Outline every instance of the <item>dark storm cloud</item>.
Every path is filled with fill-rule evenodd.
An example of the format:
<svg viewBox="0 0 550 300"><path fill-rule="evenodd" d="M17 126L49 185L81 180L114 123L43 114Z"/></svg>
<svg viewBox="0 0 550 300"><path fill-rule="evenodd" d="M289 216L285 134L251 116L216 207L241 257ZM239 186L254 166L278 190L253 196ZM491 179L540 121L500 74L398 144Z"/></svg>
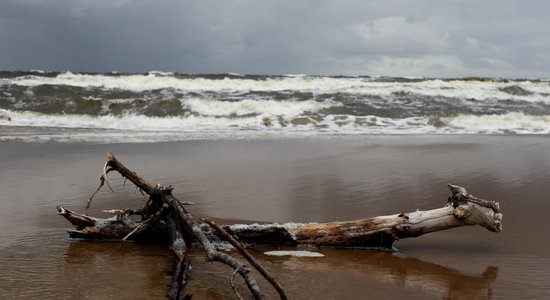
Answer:
<svg viewBox="0 0 550 300"><path fill-rule="evenodd" d="M546 16L550 8L550 1L317 1L251 1L242 0L208 1L98 0L94 1L60 0L8 0L0 2L0 69L26 69L137 72L155 70L208 73L225 72L252 73L364 74L416 76L460 76L549 77L550 61L550 19Z"/></svg>

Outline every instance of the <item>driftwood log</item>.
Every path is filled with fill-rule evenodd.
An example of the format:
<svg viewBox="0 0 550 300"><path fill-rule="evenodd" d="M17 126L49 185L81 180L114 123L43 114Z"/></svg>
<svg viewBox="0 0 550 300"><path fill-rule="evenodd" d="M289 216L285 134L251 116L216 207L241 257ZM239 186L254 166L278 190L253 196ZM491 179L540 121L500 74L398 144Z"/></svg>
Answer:
<svg viewBox="0 0 550 300"><path fill-rule="evenodd" d="M257 245L290 246L308 245L336 247L355 247L394 250L393 245L396 240L423 235L427 233L444 230L460 226L479 225L493 232L500 232L502 216L498 202L481 199L471 195L462 187L448 184L451 194L444 207L425 211L417 211L352 221L343 221L325 223L243 224L217 226L215 223L204 220L198 221L186 210L185 205L191 203L179 201L172 194L173 188L153 185L124 166L112 153L108 153L99 186L86 203L88 208L96 194L104 184L111 188L106 174L115 170L150 197L141 209L111 210L113 217L105 219L95 218L72 211L61 206L57 207L58 212L77 228L68 231L71 238L122 241L128 240L169 242L178 262L173 280L168 296L173 299L190 299L192 296L183 292L190 268L187 256L187 246L192 243L200 245L204 250L208 260L220 262L229 266L242 277L254 299L264 299L265 297L251 271L246 264L227 254L216 250L217 243L225 241L230 242L277 291L282 299L288 298L283 289L252 257L240 243ZM141 221L132 221L131 215L141 216ZM234 292L241 298L235 287Z"/></svg>

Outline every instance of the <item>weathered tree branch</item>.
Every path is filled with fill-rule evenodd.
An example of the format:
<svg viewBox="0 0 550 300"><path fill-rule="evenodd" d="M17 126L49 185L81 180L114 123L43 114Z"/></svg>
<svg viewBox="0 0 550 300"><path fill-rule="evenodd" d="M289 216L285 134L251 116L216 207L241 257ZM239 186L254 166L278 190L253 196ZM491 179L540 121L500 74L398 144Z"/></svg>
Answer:
<svg viewBox="0 0 550 300"><path fill-rule="evenodd" d="M452 195L449 202L444 207L426 211L417 211L352 221L321 223L304 223L233 225L224 227L231 233L237 237L240 241L257 244L276 244L293 245L310 244L320 246L347 247L358 247L392 249L393 244L396 240L413 237L417 237L424 234L448 229L460 226L479 225L493 232L500 232L502 228L501 223L502 217L498 202L489 201L474 197L466 193L464 188L460 187L459 192L454 188L459 186L449 185Z"/></svg>
<svg viewBox="0 0 550 300"><path fill-rule="evenodd" d="M163 209L168 206L172 213L168 215L167 220L172 248L179 261L174 283L168 295L172 298L179 299L186 279L189 268L186 256L186 248L185 233L190 236L201 245L209 261L218 261L231 267L241 275L255 299L266 299L249 268L237 259L224 253L219 252L200 227L200 225L188 211L184 208L184 204L173 196L171 187L165 188L159 185L153 186L146 180L130 170L120 163L112 153L108 153L107 158L100 181L100 185L88 201L88 207L93 197L105 183L111 188L107 178L107 172L116 171L150 196L150 200L145 205L143 209L143 217L148 219L140 224L150 223L161 215ZM104 222L83 218L68 211L62 207L58 207L59 213L69 220L79 221L84 220L89 224L93 221L94 227L89 226L76 231L68 232L73 237L83 237L87 234L92 233L94 238L104 238L112 231L114 239L125 239L144 231L144 227L131 221L126 214L115 216L113 220L105 219L110 226L104 226Z"/></svg>
<svg viewBox="0 0 550 300"><path fill-rule="evenodd" d="M115 216L105 219L94 218L71 211L61 206L57 206L58 212L77 228L68 231L71 238L95 239L123 241L129 239L140 241L162 240L171 242L171 248L178 259L174 279L168 295L171 299L180 299L189 274L189 261L187 257L187 244L194 243L201 245L204 250L208 260L221 262L229 266L243 278L254 299L266 299L264 295L248 267L234 257L218 251L213 241L232 240L234 235L241 243L254 244L283 245L309 245L339 247L356 247L386 249L392 249L395 241L403 238L416 237L428 233L462 226L479 225L493 232L500 232L502 216L498 202L484 200L471 195L462 187L448 184L452 194L444 207L425 211L417 211L352 221L321 223L302 223L235 225L215 226L211 224L213 230L206 224L200 223L183 207L188 202L181 202L172 195L172 187L154 186L118 161L113 154L109 152L100 180L100 185L89 199L88 205L104 184L110 185L107 178L107 172L116 171L150 197L143 207L136 211L131 210L117 211ZM278 291L282 299L286 299L286 295L278 283L263 270L251 256L242 247L233 245L257 268ZM134 222L128 217L132 214L141 214L142 222ZM183 298L189 298L188 294Z"/></svg>

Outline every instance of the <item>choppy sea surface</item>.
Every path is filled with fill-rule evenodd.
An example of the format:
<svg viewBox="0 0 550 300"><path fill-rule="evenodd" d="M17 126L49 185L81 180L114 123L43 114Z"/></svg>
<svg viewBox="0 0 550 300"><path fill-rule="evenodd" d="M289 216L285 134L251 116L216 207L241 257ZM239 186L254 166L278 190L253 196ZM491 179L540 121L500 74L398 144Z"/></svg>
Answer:
<svg viewBox="0 0 550 300"><path fill-rule="evenodd" d="M0 140L87 142L135 142L200 139L247 138L262 138L388 134L550 134L550 79L457 78L453 79L352 76L267 75L215 74L208 75L153 72L139 74L50 72L38 71L20 72L0 71Z"/></svg>

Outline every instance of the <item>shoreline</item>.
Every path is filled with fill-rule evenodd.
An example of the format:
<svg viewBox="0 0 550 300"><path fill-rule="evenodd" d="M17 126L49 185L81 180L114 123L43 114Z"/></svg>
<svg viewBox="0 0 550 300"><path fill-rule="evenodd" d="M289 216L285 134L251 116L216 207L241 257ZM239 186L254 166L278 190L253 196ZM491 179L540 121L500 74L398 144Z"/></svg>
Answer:
<svg viewBox="0 0 550 300"><path fill-rule="evenodd" d="M359 132L311 132L298 130L294 131L248 131L244 130L224 131L187 132L183 131L145 131L110 129L92 128L66 128L31 126L16 126L2 125L4 132L0 137L0 143L10 143L14 142L29 143L95 144L131 144L162 143L196 141L215 141L219 140L228 141L262 141L277 140L281 141L290 140L357 140L388 137L417 137L421 138L432 137L497 137L522 137L527 136L550 137L549 133L437 133L391 133L377 132L373 133Z"/></svg>

